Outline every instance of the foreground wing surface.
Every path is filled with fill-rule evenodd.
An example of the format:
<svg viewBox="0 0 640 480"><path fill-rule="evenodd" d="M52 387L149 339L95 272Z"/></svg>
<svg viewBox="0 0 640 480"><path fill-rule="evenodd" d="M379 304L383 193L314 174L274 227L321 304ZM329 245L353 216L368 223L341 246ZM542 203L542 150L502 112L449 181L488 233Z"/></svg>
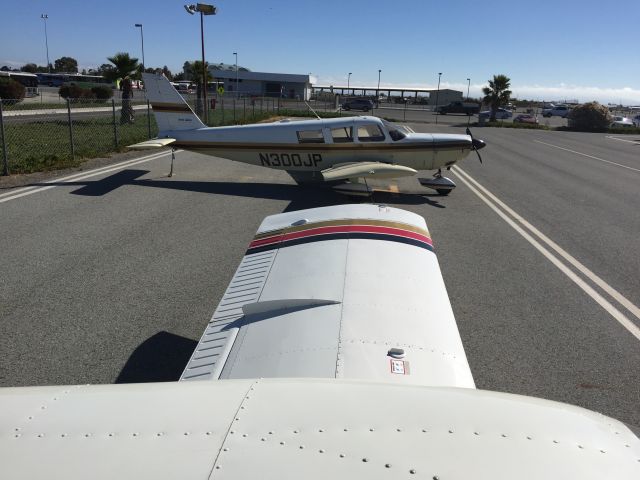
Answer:
<svg viewBox="0 0 640 480"><path fill-rule="evenodd" d="M382 162L358 162L356 163L347 163L334 165L330 168L321 171L324 181L329 181L346 180L356 178L376 178L383 179L396 178L406 176L412 176L418 172L410 167L399 165L380 163Z"/></svg>
<svg viewBox="0 0 640 480"><path fill-rule="evenodd" d="M76 480L102 480L125 479L147 480L278 479L367 479L416 478L517 480L552 479L601 480L611 478L628 480L640 478L640 441L620 422L580 408L533 398L469 389L404 386L349 380L321 379L249 379L206 382L172 382L151 384L60 387L0 388L0 478L15 480L53 479Z"/></svg>
<svg viewBox="0 0 640 480"><path fill-rule="evenodd" d="M274 215L264 220L240 265L182 376L182 380L275 377L355 378L395 383L470 387L474 385L426 224L420 216L401 210L375 205L342 205Z"/></svg>

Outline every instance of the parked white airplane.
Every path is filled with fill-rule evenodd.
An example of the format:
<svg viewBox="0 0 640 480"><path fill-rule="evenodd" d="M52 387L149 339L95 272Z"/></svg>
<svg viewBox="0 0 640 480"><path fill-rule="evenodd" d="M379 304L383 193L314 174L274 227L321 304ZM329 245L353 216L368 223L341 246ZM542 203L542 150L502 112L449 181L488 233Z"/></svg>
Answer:
<svg viewBox="0 0 640 480"><path fill-rule="evenodd" d="M163 75L143 74L147 96L151 103L159 130L158 138L132 145L128 148L143 149L170 146L200 153L285 171L298 183L327 182L343 182L338 190L352 194L369 194L371 190L366 183L367 178L393 178L415 175L418 170L438 170L432 179L420 179L421 184L446 195L455 187L455 183L441 174L441 169L450 167L468 155L471 150L477 150L486 146L482 140L473 139L469 131L467 135L451 134L424 134L408 132L382 119L368 116L281 122L221 127L206 127L194 113L184 99Z"/></svg>
<svg viewBox="0 0 640 480"><path fill-rule="evenodd" d="M229 479L425 478L430 479L640 479L640 440L621 422L584 409L560 403L516 395L476 390L425 221L416 214L383 206L362 204L319 208L275 215L264 219L178 383L0 388L0 479L182 479L186 480Z"/></svg>

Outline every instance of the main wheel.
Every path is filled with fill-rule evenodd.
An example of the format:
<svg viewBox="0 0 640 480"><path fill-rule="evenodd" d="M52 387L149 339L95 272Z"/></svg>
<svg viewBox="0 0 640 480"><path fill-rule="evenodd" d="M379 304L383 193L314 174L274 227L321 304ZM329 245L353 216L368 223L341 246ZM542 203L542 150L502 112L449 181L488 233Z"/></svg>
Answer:
<svg viewBox="0 0 640 480"><path fill-rule="evenodd" d="M437 193L441 195L442 196L448 196L451 191L451 189L436 189Z"/></svg>

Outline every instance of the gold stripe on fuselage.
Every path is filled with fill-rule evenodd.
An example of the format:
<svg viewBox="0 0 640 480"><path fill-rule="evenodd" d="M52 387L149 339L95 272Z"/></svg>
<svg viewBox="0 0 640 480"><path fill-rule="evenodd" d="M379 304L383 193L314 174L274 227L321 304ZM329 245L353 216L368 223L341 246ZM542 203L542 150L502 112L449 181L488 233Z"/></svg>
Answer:
<svg viewBox="0 0 640 480"><path fill-rule="evenodd" d="M471 145L468 141L463 143L459 142L436 143L432 144L424 143L401 144L373 143L311 143L307 144L303 143L299 144L283 143L242 143L220 142L177 140L174 144L175 148L196 149L214 149L276 151L305 150L315 151L324 150L350 150L381 151L392 150L396 151L419 150L425 150L430 151L471 149Z"/></svg>
<svg viewBox="0 0 640 480"><path fill-rule="evenodd" d="M358 225L394 228L405 230L424 235L430 238L429 230L398 222L392 222L380 220L364 219L346 219L342 220L334 220L311 223L297 226L292 226L259 234L254 237L254 241L270 237L291 233L317 228L333 226Z"/></svg>

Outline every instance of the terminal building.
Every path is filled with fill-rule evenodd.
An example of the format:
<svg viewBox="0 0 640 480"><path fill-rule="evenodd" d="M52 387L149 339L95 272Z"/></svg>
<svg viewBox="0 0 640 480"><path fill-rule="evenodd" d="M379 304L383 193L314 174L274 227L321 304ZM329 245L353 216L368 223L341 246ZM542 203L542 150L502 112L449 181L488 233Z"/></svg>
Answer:
<svg viewBox="0 0 640 480"><path fill-rule="evenodd" d="M211 64L207 67L214 80L223 81L224 93L241 96L261 96L309 100L311 96L313 78L311 75L279 73L253 72L247 68L233 65L220 63L221 64Z"/></svg>
<svg viewBox="0 0 640 480"><path fill-rule="evenodd" d="M434 89L402 87L396 88L391 88L385 87L375 88L360 86L313 85L313 93L317 94L321 94L325 92L342 96L362 96L375 98L377 94L379 96L384 95L387 99L400 98L408 99L415 103L419 103L420 100L429 105L444 105L454 101L463 101L463 92L450 89Z"/></svg>

